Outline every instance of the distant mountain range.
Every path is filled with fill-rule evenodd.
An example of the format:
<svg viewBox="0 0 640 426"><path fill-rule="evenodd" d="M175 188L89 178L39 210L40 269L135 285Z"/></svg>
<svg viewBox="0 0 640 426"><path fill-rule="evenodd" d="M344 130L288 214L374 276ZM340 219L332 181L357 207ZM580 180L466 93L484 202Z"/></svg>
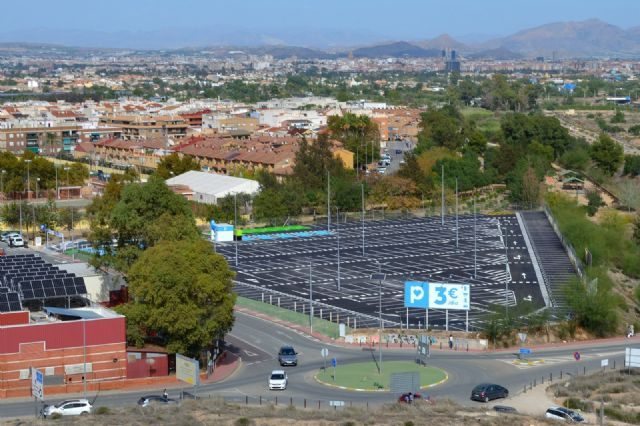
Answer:
<svg viewBox="0 0 640 426"><path fill-rule="evenodd" d="M464 56L476 58L490 58L504 60L538 56L564 58L592 58L601 57L640 58L640 26L625 30L597 19L575 22L558 22L523 30L509 36L494 38L476 43L471 42L463 43L445 33L433 39L408 41L394 40L367 45L363 43L357 46L338 45L326 34L308 34L301 40L323 42L325 47L320 49L317 44L309 44L305 47L287 44L287 40L273 35L244 32L242 37L231 34L215 36L205 31L190 31L188 38L180 30L174 29L164 32L164 37L170 34L171 44L161 47L157 46L157 34L152 32L119 34L95 32L83 32L76 30L68 32L50 32L46 30L26 31L20 34L0 32L0 53L26 49L27 50L65 49L64 45L79 46L71 49L78 53L87 50L92 46L97 46L97 50L108 48L131 50L160 50L167 53L175 52L196 53L204 51L223 56L234 54L238 51L260 55L268 54L276 58L324 59L351 56L355 58L420 57L438 57L443 49L454 49ZM355 40L368 38L361 34L353 34L343 40ZM41 43L43 39L59 45ZM201 46L179 48L181 46Z"/></svg>

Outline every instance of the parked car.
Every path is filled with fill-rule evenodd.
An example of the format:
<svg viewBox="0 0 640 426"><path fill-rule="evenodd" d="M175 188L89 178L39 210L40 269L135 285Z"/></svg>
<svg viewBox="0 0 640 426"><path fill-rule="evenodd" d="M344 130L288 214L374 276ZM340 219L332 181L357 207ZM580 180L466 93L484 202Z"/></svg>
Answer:
<svg viewBox="0 0 640 426"><path fill-rule="evenodd" d="M268 381L268 385L270 390L277 390L275 389L285 390L287 386L288 378L286 373L282 370L273 370L270 376Z"/></svg>
<svg viewBox="0 0 640 426"><path fill-rule="evenodd" d="M26 247L26 243L23 239L22 236L18 235L10 238L9 243L10 247Z"/></svg>
<svg viewBox="0 0 640 426"><path fill-rule="evenodd" d="M46 405L42 410L42 414L45 418L54 414L59 414L64 416L71 415L86 415L91 413L92 407L91 403L86 399L73 399L71 400L65 400L58 404L54 405Z"/></svg>
<svg viewBox="0 0 640 426"><path fill-rule="evenodd" d="M298 359L297 358L297 353L292 346L282 346L279 351L278 356L278 360L281 366L289 365L293 366L297 366Z"/></svg>
<svg viewBox="0 0 640 426"><path fill-rule="evenodd" d="M147 395L149 396L144 396L140 398L137 402L138 405L144 408L153 405L175 405L178 403L177 400L166 397L159 395Z"/></svg>
<svg viewBox="0 0 640 426"><path fill-rule="evenodd" d="M0 234L0 240L6 243L9 243L9 239L13 236L17 236L20 235L20 232L16 231L7 231Z"/></svg>
<svg viewBox="0 0 640 426"><path fill-rule="evenodd" d="M574 411L563 407L551 407L546 410L545 417L551 419L564 421L568 422L579 423L586 423L586 421L581 415Z"/></svg>
<svg viewBox="0 0 640 426"><path fill-rule="evenodd" d="M484 383L478 385L474 387L471 393L471 400L474 400L484 402L488 402L495 399L502 398L507 398L510 392L505 388L499 385L495 384Z"/></svg>

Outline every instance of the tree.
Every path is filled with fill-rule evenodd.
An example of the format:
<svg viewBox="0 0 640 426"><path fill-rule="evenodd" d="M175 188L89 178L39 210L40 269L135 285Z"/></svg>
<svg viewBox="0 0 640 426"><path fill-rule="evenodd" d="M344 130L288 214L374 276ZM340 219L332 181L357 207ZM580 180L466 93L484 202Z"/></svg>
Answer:
<svg viewBox="0 0 640 426"><path fill-rule="evenodd" d="M184 156L180 157L176 152L163 157L158 164L155 174L164 179L168 179L174 176L177 176L191 170L201 170L200 163L190 156Z"/></svg>
<svg viewBox="0 0 640 426"><path fill-rule="evenodd" d="M419 124L418 142L418 153L431 147L441 146L453 150L457 150L462 147L464 140L461 130L461 121L459 114L456 109L452 107L446 109L444 108L440 110L433 109L421 114L421 120Z"/></svg>
<svg viewBox="0 0 640 426"><path fill-rule="evenodd" d="M601 134L597 142L596 142L591 146L590 155L595 164L606 174L610 176L616 172L622 164L624 157L623 147L607 135Z"/></svg>
<svg viewBox="0 0 640 426"><path fill-rule="evenodd" d="M629 212L633 209L638 210L640 207L640 186L634 181L629 179L625 179L617 184L618 190L618 194L622 202L627 208Z"/></svg>
<svg viewBox="0 0 640 426"><path fill-rule="evenodd" d="M540 180L533 167L529 166L524 173L522 180L522 201L524 205L529 207L530 209L539 205L542 195L542 186Z"/></svg>
<svg viewBox="0 0 640 426"><path fill-rule="evenodd" d="M600 207L604 205L603 201L600 195L597 191L587 191L586 196L588 201L587 208L587 214L590 216L594 216L597 212Z"/></svg>
<svg viewBox="0 0 640 426"><path fill-rule="evenodd" d="M625 123L626 121L624 113L619 109L618 110L617 108L615 113L610 120L611 123L614 124Z"/></svg>
<svg viewBox="0 0 640 426"><path fill-rule="evenodd" d="M599 337L604 337L615 333L619 322L619 316L616 310L619 303L619 298L613 294L611 290L604 285L601 275L598 280L598 286L597 291L589 291L586 285L582 283L579 279L575 279L566 285L565 290L567 296L566 299L573 313L578 324Z"/></svg>
<svg viewBox="0 0 640 426"><path fill-rule="evenodd" d="M110 265L121 271L126 272L143 250L171 236L179 235L183 239L198 239L199 235L192 212L186 199L172 192L161 178L152 176L147 183L118 183L107 189L104 196L94 201L88 209L92 224L92 231L89 238L95 248L106 252L103 256L96 255L93 260L94 266L98 267ZM118 247L112 248L114 238Z"/></svg>
<svg viewBox="0 0 640 426"><path fill-rule="evenodd" d="M169 242L164 241L145 251L132 266L128 275L130 302L120 309L124 314L132 314L133 327L128 327L128 340L139 343L142 330L154 331L166 340L166 348L171 353L180 353L195 357L215 339L230 331L234 321L233 310L236 296L232 291L234 274L230 269L222 256L214 253L210 243L200 239Z"/></svg>
<svg viewBox="0 0 640 426"><path fill-rule="evenodd" d="M633 227L633 238L635 242L639 247L640 245L640 214L638 214L635 219ZM637 287L640 288L640 286Z"/></svg>
<svg viewBox="0 0 640 426"><path fill-rule="evenodd" d="M625 155L624 160L624 166L623 175L629 175L633 177L640 175L640 155Z"/></svg>
<svg viewBox="0 0 640 426"><path fill-rule="evenodd" d="M315 190L326 188L327 182L327 173L331 174L331 178L345 175L345 169L340 159L334 157L331 151L331 144L326 135L322 135L311 144L305 138L300 144L299 150L296 154L292 177L305 188Z"/></svg>

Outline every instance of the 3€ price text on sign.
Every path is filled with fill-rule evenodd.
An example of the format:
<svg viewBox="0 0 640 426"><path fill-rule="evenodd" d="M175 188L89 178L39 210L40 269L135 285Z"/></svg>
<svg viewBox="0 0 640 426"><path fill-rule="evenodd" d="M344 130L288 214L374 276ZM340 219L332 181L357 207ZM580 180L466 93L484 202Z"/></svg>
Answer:
<svg viewBox="0 0 640 426"><path fill-rule="evenodd" d="M470 310L470 285L466 284L431 283L427 282L407 281L405 284L405 307L409 308L438 309L465 310Z"/></svg>

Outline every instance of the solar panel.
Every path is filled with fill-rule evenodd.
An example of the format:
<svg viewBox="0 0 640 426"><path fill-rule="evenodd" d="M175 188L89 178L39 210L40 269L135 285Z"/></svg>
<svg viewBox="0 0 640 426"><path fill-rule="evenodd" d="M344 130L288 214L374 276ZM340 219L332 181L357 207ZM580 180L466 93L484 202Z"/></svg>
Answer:
<svg viewBox="0 0 640 426"><path fill-rule="evenodd" d="M0 312L4 312L21 311L22 308L18 294L14 292L8 293L0 293Z"/></svg>

